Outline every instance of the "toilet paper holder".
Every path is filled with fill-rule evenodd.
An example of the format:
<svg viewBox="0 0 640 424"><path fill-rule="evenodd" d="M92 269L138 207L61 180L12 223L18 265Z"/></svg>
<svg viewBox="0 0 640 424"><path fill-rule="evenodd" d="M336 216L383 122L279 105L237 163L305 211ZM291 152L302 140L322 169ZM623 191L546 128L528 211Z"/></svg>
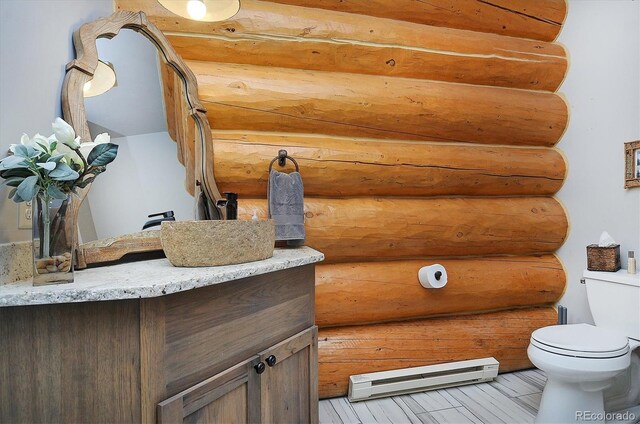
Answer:
<svg viewBox="0 0 640 424"><path fill-rule="evenodd" d="M418 279L420 283L424 288L433 289L440 289L444 287L447 283L447 273L445 268L440 264L433 264L426 266L422 267L418 272Z"/></svg>

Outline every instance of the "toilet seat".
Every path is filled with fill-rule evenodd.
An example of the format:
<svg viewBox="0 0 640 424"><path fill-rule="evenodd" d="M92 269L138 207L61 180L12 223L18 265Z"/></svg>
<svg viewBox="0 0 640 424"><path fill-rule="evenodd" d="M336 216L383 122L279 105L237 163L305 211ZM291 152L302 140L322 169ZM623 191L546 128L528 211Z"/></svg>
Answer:
<svg viewBox="0 0 640 424"><path fill-rule="evenodd" d="M573 324L571 325L558 325L541 328L532 333L530 343L534 346L549 353L571 357L591 359L604 359L620 357L628 354L630 350L628 338L615 332L596 327L588 324Z"/></svg>

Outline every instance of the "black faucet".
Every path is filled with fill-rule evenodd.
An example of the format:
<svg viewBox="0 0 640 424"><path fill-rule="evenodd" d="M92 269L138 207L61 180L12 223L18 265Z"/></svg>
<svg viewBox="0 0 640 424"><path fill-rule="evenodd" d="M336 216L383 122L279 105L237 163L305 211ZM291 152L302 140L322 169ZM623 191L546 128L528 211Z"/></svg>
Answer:
<svg viewBox="0 0 640 424"><path fill-rule="evenodd" d="M225 192L226 199L218 200L216 205L219 209L226 208L226 220L237 220L238 201L237 203L238 198L238 194L231 192Z"/></svg>
<svg viewBox="0 0 640 424"><path fill-rule="evenodd" d="M155 226L159 226L163 221L175 221L174 212L172 211L165 211L165 212L148 215L149 219L150 218L158 216L162 216L162 218L147 221L144 225L143 224L142 230Z"/></svg>

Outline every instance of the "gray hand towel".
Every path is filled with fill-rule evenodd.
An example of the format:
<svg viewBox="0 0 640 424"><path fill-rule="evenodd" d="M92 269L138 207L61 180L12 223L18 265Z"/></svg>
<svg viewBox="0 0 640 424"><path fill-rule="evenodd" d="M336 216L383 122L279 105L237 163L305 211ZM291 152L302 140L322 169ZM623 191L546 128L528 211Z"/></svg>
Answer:
<svg viewBox="0 0 640 424"><path fill-rule="evenodd" d="M303 245L305 237L304 216L304 206L303 202L304 192L303 183L299 172L293 172L289 174L271 170L269 177L268 197L269 217L275 220L275 233L277 241L281 241L286 240L288 245Z"/></svg>

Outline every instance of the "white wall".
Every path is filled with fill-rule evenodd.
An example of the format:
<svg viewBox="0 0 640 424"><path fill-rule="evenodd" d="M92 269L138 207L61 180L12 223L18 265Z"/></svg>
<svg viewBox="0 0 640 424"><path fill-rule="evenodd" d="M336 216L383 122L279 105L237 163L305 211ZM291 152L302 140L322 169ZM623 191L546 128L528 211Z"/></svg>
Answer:
<svg viewBox="0 0 640 424"><path fill-rule="evenodd" d="M37 132L48 135L52 133L50 124L57 116L61 116L60 93L66 63L73 59L72 34L82 23L112 14L114 7L113 0L0 0L0 156L4 157L10 144L18 142L22 133L26 132L32 136ZM7 199L7 191L0 190L0 243L31 240L30 230L17 230L18 211L15 203Z"/></svg>
<svg viewBox="0 0 640 424"><path fill-rule="evenodd" d="M95 235L100 239L140 231L143 224L150 219L149 214L173 210L177 220L194 220L194 198L189 195L184 186L185 176L185 168L177 161L177 146L167 132L160 132L113 139L113 142L119 145L118 158L109 165L108 170L97 178L88 195L88 202L95 224ZM84 242L91 240L80 231Z"/></svg>
<svg viewBox="0 0 640 424"><path fill-rule="evenodd" d="M565 154L569 165L568 177L558 196L567 209L570 221L570 235L558 253L566 268L568 280L565 294L559 303L568 307L569 322L593 322L588 309L585 288L579 281L586 266L586 245L597 242L601 232L606 229L620 244L625 269L628 250L636 250L636 256L640 256L640 188L624 190L624 165L623 142L640 140L640 0L569 0L569 11L565 25L558 39L569 50L570 62L568 75L560 90L566 95L571 111L571 118L567 131L558 146Z"/></svg>
<svg viewBox="0 0 640 424"><path fill-rule="evenodd" d="M122 29L117 36L111 39L104 38L97 40L98 55L100 59L113 65L118 83L108 91L98 96L85 98L85 107L90 129L93 137L102 132L108 132L113 137L128 136L166 131L167 127L159 64L158 50L155 44L142 34L130 29Z"/></svg>

